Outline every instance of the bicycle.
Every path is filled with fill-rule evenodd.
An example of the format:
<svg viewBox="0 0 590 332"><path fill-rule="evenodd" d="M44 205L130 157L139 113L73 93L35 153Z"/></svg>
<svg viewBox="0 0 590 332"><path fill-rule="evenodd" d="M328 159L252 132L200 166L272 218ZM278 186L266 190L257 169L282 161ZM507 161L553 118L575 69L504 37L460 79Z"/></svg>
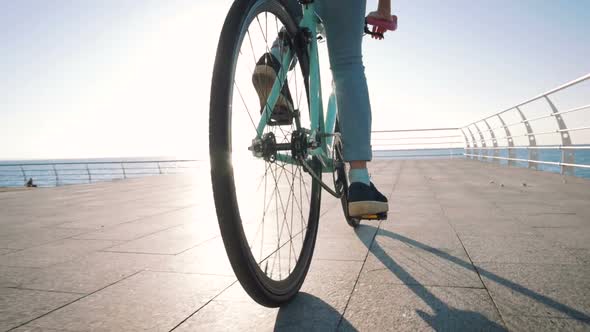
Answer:
<svg viewBox="0 0 590 332"><path fill-rule="evenodd" d="M273 308L287 301L297 294L306 276L313 254L317 233L322 188L341 201L344 217L350 226L357 227L361 220L348 215L346 167L342 155L342 147L334 92L329 96L327 112L324 119L318 56L318 18L315 14L313 0L299 0L303 10L303 19L297 24L279 0L238 0L233 3L223 27L218 46L213 74L210 105L210 153L212 188L222 238L232 267L243 288L259 304ZM260 56L271 51L270 41L276 41L282 55L280 70L266 99L261 101L253 88L251 80ZM295 96L288 112L280 118L272 116L285 84ZM332 173L331 186L321 179L323 173ZM387 215L369 215L362 219L384 219ZM365 32L383 38L383 34L371 32L365 24Z"/></svg>

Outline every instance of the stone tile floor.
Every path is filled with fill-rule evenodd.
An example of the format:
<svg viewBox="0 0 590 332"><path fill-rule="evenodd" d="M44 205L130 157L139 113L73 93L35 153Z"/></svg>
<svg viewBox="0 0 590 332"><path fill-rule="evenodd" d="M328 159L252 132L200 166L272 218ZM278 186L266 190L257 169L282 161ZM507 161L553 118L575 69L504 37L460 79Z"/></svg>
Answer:
<svg viewBox="0 0 590 332"><path fill-rule="evenodd" d="M590 181L469 160L374 161L372 171L373 180L392 202L388 221L364 223L354 231L344 222L338 201L324 194L318 241L310 272L300 294L283 308L269 309L254 303L235 280L219 235L208 174L167 175L122 181L45 189L0 192L0 331L255 331L288 330L402 331L437 330L590 331Z"/></svg>

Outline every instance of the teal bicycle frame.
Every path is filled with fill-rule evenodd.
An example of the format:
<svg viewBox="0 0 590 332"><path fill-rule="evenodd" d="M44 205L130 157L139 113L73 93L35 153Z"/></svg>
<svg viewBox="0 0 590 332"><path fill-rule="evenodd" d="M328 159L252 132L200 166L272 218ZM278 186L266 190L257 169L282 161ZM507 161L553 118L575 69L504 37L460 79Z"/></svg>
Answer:
<svg viewBox="0 0 590 332"><path fill-rule="evenodd" d="M299 25L300 29L307 29L310 33L310 41L308 46L309 62L309 101L311 128L305 128L309 130L309 142L312 147L308 149L308 155L317 157L323 165L322 169L324 173L331 173L336 169L333 160L329 153L333 149L334 137L334 129L336 121L337 113L336 97L333 91L330 96L327 109L326 118L324 119L318 51L317 28L319 20L315 12L314 3L303 5L303 17ZM282 86L281 82L284 82L291 65L293 58L293 51L289 48L283 57L280 70L277 79L274 83L259 123L257 127L257 139L261 139L264 133L264 130L279 97ZM289 155L283 153L277 152L276 160L291 164L299 163ZM320 145L314 144L320 136Z"/></svg>

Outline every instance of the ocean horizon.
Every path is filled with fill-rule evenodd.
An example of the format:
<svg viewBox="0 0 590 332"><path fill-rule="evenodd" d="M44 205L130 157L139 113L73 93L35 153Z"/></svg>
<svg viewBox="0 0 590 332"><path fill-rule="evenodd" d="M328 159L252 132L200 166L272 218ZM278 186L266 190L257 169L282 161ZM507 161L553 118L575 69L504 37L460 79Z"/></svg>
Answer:
<svg viewBox="0 0 590 332"><path fill-rule="evenodd" d="M51 187L75 184L84 184L163 174L173 174L208 167L208 159L181 159L165 156L157 157L129 157L46 159L0 160L0 187L23 187L28 179L32 178L34 184L40 187ZM469 158L464 156L465 148L442 148L440 149L374 150L373 155L374 159L430 159ZM560 162L562 151L555 149L551 150L542 149L538 151L538 160L553 162ZM575 154L575 163L579 164L590 165L590 150L577 150ZM537 169L554 173L560 173L560 167L556 165L539 164ZM590 168L575 168L574 175L580 177L590 179ZM528 150L524 148L515 148L516 158L523 159L528 159ZM508 157L508 150L503 149L498 151L499 157ZM522 167L527 167L529 163L517 161L515 166ZM491 163L494 159L480 157L479 160ZM499 164L508 165L508 160L498 160ZM493 155L493 150L487 150L488 155Z"/></svg>

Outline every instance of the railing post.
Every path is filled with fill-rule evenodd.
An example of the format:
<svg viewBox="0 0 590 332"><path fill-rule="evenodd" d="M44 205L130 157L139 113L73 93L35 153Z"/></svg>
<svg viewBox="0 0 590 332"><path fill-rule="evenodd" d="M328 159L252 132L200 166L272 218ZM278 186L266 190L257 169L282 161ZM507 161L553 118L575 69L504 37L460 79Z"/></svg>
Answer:
<svg viewBox="0 0 590 332"><path fill-rule="evenodd" d="M92 182L91 177L91 173L89 167L88 163L87 165L86 163L86 169L87 171L89 184L92 183L91 180Z"/></svg>
<svg viewBox="0 0 590 332"><path fill-rule="evenodd" d="M160 163L158 160L157 164L159 172L159 174L163 174L162 171L161 166L160 168Z"/></svg>
<svg viewBox="0 0 590 332"><path fill-rule="evenodd" d="M509 157L508 164L510 166L515 166L516 162L512 159L516 158L516 154L514 150L514 141L512 137L511 133L508 127L501 116L501 114L496 114L499 119L505 131L508 147L508 159Z"/></svg>
<svg viewBox="0 0 590 332"><path fill-rule="evenodd" d="M572 146L571 137L562 116L558 113L560 112L546 94L544 97L550 107L557 122L558 127L560 131L561 141L562 146ZM562 153L561 160L562 163L568 163L572 164L575 163L575 151L562 149ZM574 167L561 165L561 174L570 175L574 176Z"/></svg>
<svg viewBox="0 0 590 332"><path fill-rule="evenodd" d="M55 164L53 164L52 167L54 171L55 178L56 184L56 186L59 186L59 179L58 172L55 166Z"/></svg>
<svg viewBox="0 0 590 332"><path fill-rule="evenodd" d="M529 143L529 147L537 147L536 140L533 130L529 122L526 118L524 114L519 107L515 107L519 114L521 118L527 132L528 141ZM528 160L538 160L538 153L537 149L528 149ZM533 162L528 161L528 168L534 169L538 169L538 164Z"/></svg>
<svg viewBox="0 0 590 332"><path fill-rule="evenodd" d="M479 151L478 147L477 143L473 134L473 133L469 127L466 127L469 132L470 135L472 139L473 147L474 149L478 149L478 150ZM472 156L472 159L474 159L477 157ZM478 152L478 156L479 154L479 152ZM479 159L479 157L476 158Z"/></svg>
<svg viewBox="0 0 590 332"><path fill-rule="evenodd" d="M126 178L126 173L124 165L124 163L121 163L122 170L124 178L125 180Z"/></svg>
<svg viewBox="0 0 590 332"><path fill-rule="evenodd" d="M27 182L27 178L26 173L22 165L19 165L21 171L23 176L24 181L25 185Z"/></svg>
<svg viewBox="0 0 590 332"><path fill-rule="evenodd" d="M483 121L487 127L492 139L493 148L494 148L493 152L493 156L496 158L493 158L493 162L499 163L498 154L499 152L498 147L498 143L494 132L488 122L487 119L484 119Z"/></svg>
<svg viewBox="0 0 590 332"><path fill-rule="evenodd" d="M480 129L477 124L478 123L474 123L474 125L480 137L481 142L481 146L485 151L485 155L482 154L483 159L485 160L489 159L487 157L488 152L487 149L487 145L484 137Z"/></svg>
<svg viewBox="0 0 590 332"><path fill-rule="evenodd" d="M465 151L469 151L470 150L470 146L469 141L465 133L463 128L460 128L460 130L464 138L465 142Z"/></svg>

